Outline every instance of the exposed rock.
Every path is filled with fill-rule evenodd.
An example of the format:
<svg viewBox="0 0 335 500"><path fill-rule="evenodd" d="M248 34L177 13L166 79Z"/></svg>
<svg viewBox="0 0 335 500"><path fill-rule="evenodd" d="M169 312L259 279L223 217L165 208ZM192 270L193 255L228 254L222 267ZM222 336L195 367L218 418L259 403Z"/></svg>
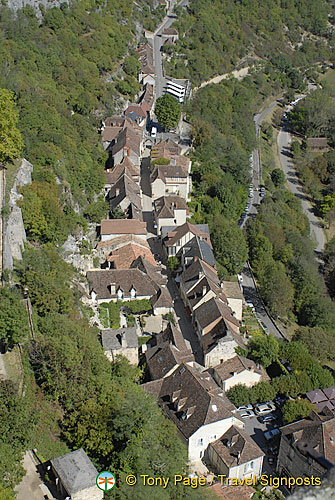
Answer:
<svg viewBox="0 0 335 500"><path fill-rule="evenodd" d="M13 268L13 259L22 260L22 252L26 238L21 209L17 205L18 200L22 199L22 195L18 193L18 188L31 183L31 175L33 170L33 166L26 159L22 159L21 164L19 168L12 188L10 192L8 207L10 212L6 220L6 225L4 231L3 260L3 268L11 271Z"/></svg>
<svg viewBox="0 0 335 500"><path fill-rule="evenodd" d="M54 7L59 7L63 3L69 3L69 0L7 0L6 5L9 8L15 11L29 5L35 9L37 14L37 17L41 18L42 14L40 10L40 5L47 9Z"/></svg>

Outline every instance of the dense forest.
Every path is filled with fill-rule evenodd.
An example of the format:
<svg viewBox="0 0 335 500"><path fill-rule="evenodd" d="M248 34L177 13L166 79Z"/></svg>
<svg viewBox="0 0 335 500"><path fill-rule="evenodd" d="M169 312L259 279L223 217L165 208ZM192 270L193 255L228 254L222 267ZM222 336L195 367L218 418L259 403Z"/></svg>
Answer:
<svg viewBox="0 0 335 500"><path fill-rule="evenodd" d="M190 0L186 10L176 7L179 17L175 24L179 32L179 39L174 46L167 46L166 51L171 57L166 66L167 73L173 76L190 78L195 85L217 74L221 74L236 68L241 61L256 60L268 61L278 68L284 61L285 69L282 75L283 79L296 78L295 67L305 68L318 61L335 57L330 45L334 45L334 33L329 22L334 23L333 3L326 0L305 0L301 1L289 0L278 2L274 0L263 2L256 0L209 0Z"/></svg>

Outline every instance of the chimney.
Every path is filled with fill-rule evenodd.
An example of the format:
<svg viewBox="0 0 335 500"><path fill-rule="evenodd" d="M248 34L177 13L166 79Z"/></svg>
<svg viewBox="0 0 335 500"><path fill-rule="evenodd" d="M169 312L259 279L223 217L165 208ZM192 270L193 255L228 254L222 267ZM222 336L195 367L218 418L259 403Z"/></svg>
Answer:
<svg viewBox="0 0 335 500"><path fill-rule="evenodd" d="M116 293L116 285L113 283L111 283L110 286L110 291L111 295L115 295Z"/></svg>
<svg viewBox="0 0 335 500"><path fill-rule="evenodd" d="M123 348L127 347L127 344L125 331L122 331L120 337L121 335L121 347L125 347Z"/></svg>

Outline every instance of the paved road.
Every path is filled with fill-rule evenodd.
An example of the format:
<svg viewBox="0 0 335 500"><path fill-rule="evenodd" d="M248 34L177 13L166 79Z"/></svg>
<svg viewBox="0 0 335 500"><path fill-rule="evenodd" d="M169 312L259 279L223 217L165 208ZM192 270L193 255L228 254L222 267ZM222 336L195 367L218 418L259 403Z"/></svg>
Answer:
<svg viewBox="0 0 335 500"><path fill-rule="evenodd" d="M23 461L23 468L25 469L26 473L19 485L15 486L16 496L17 500L44 500L45 498L52 499L60 499L60 497L57 493L56 489L52 487L52 493L49 489L42 481L37 471L35 462L32 455L31 451L27 451L24 456Z"/></svg>
<svg viewBox="0 0 335 500"><path fill-rule="evenodd" d="M305 194L294 167L290 151L291 136L286 125L283 125L278 135L277 142L279 155L282 167L286 177L289 190L297 197L300 199L304 213L305 213L310 223L311 232L311 236L316 245L315 251L318 257L323 252L326 242L325 233L319 218L314 215L314 211L312 205L311 205L309 196Z"/></svg>

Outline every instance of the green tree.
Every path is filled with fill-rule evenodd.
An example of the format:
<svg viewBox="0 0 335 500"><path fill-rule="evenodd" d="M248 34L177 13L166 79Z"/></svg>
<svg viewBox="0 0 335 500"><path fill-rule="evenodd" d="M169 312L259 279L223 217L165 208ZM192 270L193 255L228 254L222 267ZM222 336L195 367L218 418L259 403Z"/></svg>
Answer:
<svg viewBox="0 0 335 500"><path fill-rule="evenodd" d="M275 397L276 393L276 391L274 387L268 382L259 382L258 384L254 385L251 389L251 402L254 403L267 401L271 400Z"/></svg>
<svg viewBox="0 0 335 500"><path fill-rule="evenodd" d="M249 341L248 348L248 356L256 362L261 364L266 368L272 363L278 359L279 351L279 344L276 338L272 334L268 335L258 334L254 334Z"/></svg>
<svg viewBox="0 0 335 500"><path fill-rule="evenodd" d="M237 407L244 405L249 404L251 400L251 392L250 388L243 384L236 384L230 389L226 392L226 394L230 401Z"/></svg>
<svg viewBox="0 0 335 500"><path fill-rule="evenodd" d="M163 96L158 98L156 102L155 113L157 117L159 123L166 129L172 129L176 127L179 121L181 110L180 106L176 99L172 95L166 94Z"/></svg>
<svg viewBox="0 0 335 500"><path fill-rule="evenodd" d="M260 292L262 297L270 309L273 315L276 316L287 317L288 312L292 310L293 306L294 290L290 280L286 273L285 266L280 262L273 261L273 263L265 266L264 271L260 280Z"/></svg>
<svg viewBox="0 0 335 500"><path fill-rule="evenodd" d="M284 423L287 424L306 417L313 411L317 411L316 407L307 400L302 400L298 399L293 401L290 400L285 403L282 410Z"/></svg>
<svg viewBox="0 0 335 500"><path fill-rule="evenodd" d="M312 328L307 326L300 327L294 332L293 340L301 342L307 349L309 353L321 363L324 363L328 360L334 361L335 357L335 334L324 329L325 328L317 327Z"/></svg>
<svg viewBox="0 0 335 500"><path fill-rule="evenodd" d="M9 345L11 347L27 338L29 333L28 320L28 313L20 295L16 291L5 288L0 288L0 328L1 336Z"/></svg>
<svg viewBox="0 0 335 500"><path fill-rule="evenodd" d="M237 225L222 216L218 216L214 218L211 229L211 237L215 252L216 257L219 263L231 274L236 274L242 269L248 257L248 250L244 234Z"/></svg>
<svg viewBox="0 0 335 500"><path fill-rule="evenodd" d="M14 93L7 89L0 88L0 163L8 161L12 161L20 156L22 152L24 144L23 141L22 136L18 128L18 124L19 118L17 108L15 102Z"/></svg>
<svg viewBox="0 0 335 500"><path fill-rule="evenodd" d="M271 173L271 178L276 187L280 187L284 185L286 181L285 175L283 171L281 169L277 168L278 169L274 169Z"/></svg>
<svg viewBox="0 0 335 500"><path fill-rule="evenodd" d="M123 66L124 71L129 75L136 77L141 66L140 62L137 57L131 56L129 56L125 58Z"/></svg>
<svg viewBox="0 0 335 500"><path fill-rule="evenodd" d="M167 259L166 265L171 271L175 271L180 266L180 262L178 257L176 256L172 256Z"/></svg>

